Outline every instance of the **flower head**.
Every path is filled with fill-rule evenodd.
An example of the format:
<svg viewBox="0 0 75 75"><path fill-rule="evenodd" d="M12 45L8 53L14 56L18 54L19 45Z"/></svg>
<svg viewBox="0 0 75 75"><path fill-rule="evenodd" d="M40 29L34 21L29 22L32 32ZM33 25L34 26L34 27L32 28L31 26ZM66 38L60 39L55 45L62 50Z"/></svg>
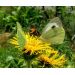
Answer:
<svg viewBox="0 0 75 75"><path fill-rule="evenodd" d="M39 39L38 38L37 36L33 37L35 36L30 36L29 34L25 34L26 38L26 42L24 47L24 51L25 53L30 52L30 54L32 54L36 53L36 54L41 52L45 50L47 50L50 49L48 50L52 49L50 46L50 44L44 42ZM11 39L10 43L14 45L15 45L15 47L19 48L19 43L18 45L17 37L13 37L13 39Z"/></svg>
<svg viewBox="0 0 75 75"><path fill-rule="evenodd" d="M46 64L51 65L53 67L63 67L64 64L66 60L65 61L65 56L63 55L57 58L49 57L46 55L40 55L39 58L39 60Z"/></svg>
<svg viewBox="0 0 75 75"><path fill-rule="evenodd" d="M56 50L55 50L50 46L51 44L44 42L43 41L38 38L40 37L34 36L30 36L29 33L27 34L25 34L26 42L24 46L24 49L22 51L25 53L29 53L29 55L35 54L37 54L35 55L40 54L38 57L39 60L46 64L52 65L54 67L62 67L64 64L66 60L65 59L65 55L60 56L59 52ZM15 47L19 48L19 46L18 42L17 37L13 37L13 39L11 39L10 43L14 45L15 45Z"/></svg>

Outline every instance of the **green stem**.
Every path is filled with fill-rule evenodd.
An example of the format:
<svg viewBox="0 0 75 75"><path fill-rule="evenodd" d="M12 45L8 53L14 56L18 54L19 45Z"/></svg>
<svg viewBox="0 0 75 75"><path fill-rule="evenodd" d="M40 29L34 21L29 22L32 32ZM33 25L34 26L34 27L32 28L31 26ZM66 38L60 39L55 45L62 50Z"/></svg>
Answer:
<svg viewBox="0 0 75 75"><path fill-rule="evenodd" d="M30 68L31 67L30 60L28 60L27 63L28 68Z"/></svg>

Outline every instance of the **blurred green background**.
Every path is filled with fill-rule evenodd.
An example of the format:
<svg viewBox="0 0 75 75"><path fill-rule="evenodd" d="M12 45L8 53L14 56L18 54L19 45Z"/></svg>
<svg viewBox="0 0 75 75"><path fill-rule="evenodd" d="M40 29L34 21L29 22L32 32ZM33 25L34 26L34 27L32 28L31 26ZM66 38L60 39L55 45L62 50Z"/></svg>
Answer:
<svg viewBox="0 0 75 75"><path fill-rule="evenodd" d="M7 41L9 41L8 35L7 37L6 34L3 33L9 32L9 33L13 35L10 38L15 35L16 31L16 23L17 21L20 22L21 26L22 25L24 31L27 32L28 32L31 25L32 25L36 26L37 30L41 35L42 30L46 25L49 21L55 17L59 17L61 20L66 33L64 42L60 45L53 45L54 48L58 50L59 50L59 52L66 54L66 58L68 58L68 61L64 67L69 68L74 68L75 66L75 7L73 6L51 6L53 7L49 6L50 7L46 6L30 7L31 6L27 7L23 6L22 7L20 6L6 7L1 6L0 9L0 67L27 67L24 60L23 59L23 58L17 50L18 49L16 49L10 45ZM2 41L1 35L6 36L4 37L8 39L2 39L4 40L8 40L3 42ZM20 56L20 60L19 58Z"/></svg>

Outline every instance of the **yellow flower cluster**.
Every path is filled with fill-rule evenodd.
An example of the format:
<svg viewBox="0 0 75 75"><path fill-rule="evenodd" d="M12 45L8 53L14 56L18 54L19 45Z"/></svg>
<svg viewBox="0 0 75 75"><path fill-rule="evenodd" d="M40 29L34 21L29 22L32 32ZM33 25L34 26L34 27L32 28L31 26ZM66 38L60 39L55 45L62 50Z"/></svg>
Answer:
<svg viewBox="0 0 75 75"><path fill-rule="evenodd" d="M27 42L25 46L25 50L26 48L25 52L28 53L26 52L31 52L31 54L35 53L36 52L40 52L42 50L46 50L47 47L48 49L48 44L44 43L40 40L39 41L38 37L30 36L31 35L26 35Z"/></svg>
<svg viewBox="0 0 75 75"><path fill-rule="evenodd" d="M39 37L30 36L29 34L25 34L26 38L26 43L24 47L25 51L24 50L25 53L30 52L30 54L33 54L37 52L38 53L45 50L52 49L49 45L50 45L50 44L43 42L42 41L37 38ZM18 40L17 42L17 37L13 37L13 39L11 39L10 43L14 45L16 46L14 47L19 47Z"/></svg>
<svg viewBox="0 0 75 75"><path fill-rule="evenodd" d="M63 67L63 66L66 61L65 59L65 55L63 55L57 58L52 58L55 56L49 57L46 55L40 55L39 58L39 60L46 64L48 64L54 67Z"/></svg>
<svg viewBox="0 0 75 75"><path fill-rule="evenodd" d="M39 37L34 36L36 37L32 36L28 35L30 34L25 34L26 40L26 42L24 48L24 53L30 53L30 55L34 54L35 52L36 54L40 53L39 57L38 57L40 61L42 61L46 64L52 65L54 67L58 66L62 66L65 62L65 58L64 55L60 56L58 52L59 51L54 50L50 45L52 45L45 42L43 42L43 41L39 39ZM13 39L11 39L10 43L13 44L18 48L19 46L17 39L17 37L13 37Z"/></svg>

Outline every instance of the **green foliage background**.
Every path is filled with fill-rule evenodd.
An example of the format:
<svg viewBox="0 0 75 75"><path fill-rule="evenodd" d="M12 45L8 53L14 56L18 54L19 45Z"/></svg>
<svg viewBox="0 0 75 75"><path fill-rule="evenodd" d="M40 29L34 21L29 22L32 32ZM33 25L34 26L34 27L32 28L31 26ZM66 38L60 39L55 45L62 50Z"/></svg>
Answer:
<svg viewBox="0 0 75 75"><path fill-rule="evenodd" d="M72 38L75 34L75 7L71 6L67 6L66 8L66 6L62 7L61 6L51 7L43 7L45 6L39 7L41 6L37 7L19 7L13 6L15 7L0 7L0 34L5 32L6 31L11 32L9 33L13 33L13 36L16 32L16 22L20 22L20 23L22 26L24 31L28 32L31 25L35 25L36 26L38 31L41 33L43 28L51 19L55 17L59 17L61 20L63 24L63 26L65 30L66 34L65 39L63 44L59 45L53 45L54 48L58 50L59 50L60 53L64 53L66 54L66 58L68 58L68 62L67 63L64 67L75 67L75 57L74 59L75 55L75 47L72 48L72 44L74 46L75 44L74 40L71 40ZM8 47L4 48L0 47L0 67L27 67L26 63L23 58L20 54L21 53L16 50L18 49L12 48L14 47L8 45ZM18 58L20 57L21 59Z"/></svg>

